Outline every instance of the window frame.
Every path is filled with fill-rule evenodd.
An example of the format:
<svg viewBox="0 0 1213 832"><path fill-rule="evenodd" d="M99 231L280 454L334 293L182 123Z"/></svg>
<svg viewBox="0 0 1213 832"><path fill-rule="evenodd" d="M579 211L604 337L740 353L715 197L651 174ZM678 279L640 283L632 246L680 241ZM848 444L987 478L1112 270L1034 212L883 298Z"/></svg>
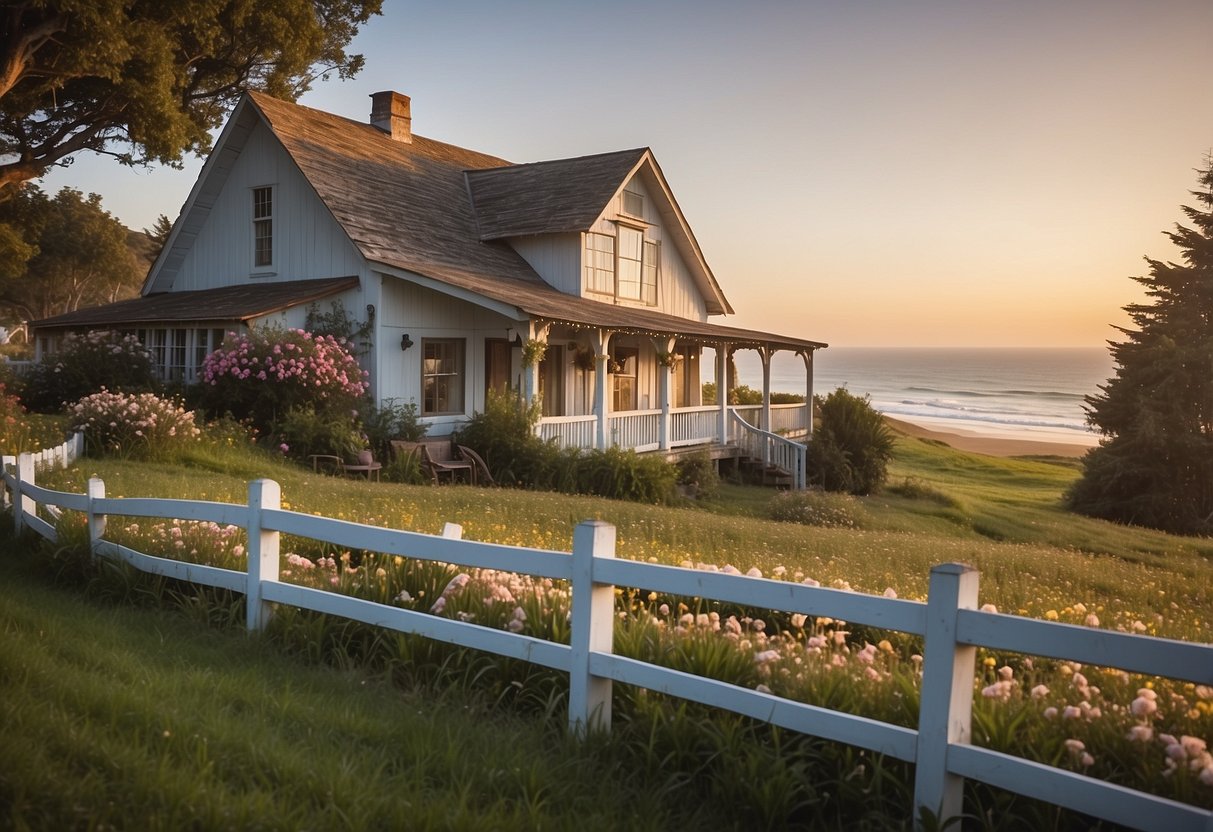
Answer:
<svg viewBox="0 0 1213 832"><path fill-rule="evenodd" d="M275 267L274 234L274 216L275 186L270 184L251 187L252 270L254 274L272 273Z"/></svg>
<svg viewBox="0 0 1213 832"><path fill-rule="evenodd" d="M466 411L467 347L467 339L458 337L439 338L423 338L421 340L421 359L420 368L421 416L426 417L464 415ZM427 371L427 360L444 361L448 357L438 356L432 359L427 355L431 349L440 346L450 346L455 348L454 362L456 367L451 371ZM441 384L445 392L433 394L433 405L431 405L431 396L427 385L432 380L436 389ZM447 405L446 409L436 409L439 404ZM458 398L452 407L453 392Z"/></svg>

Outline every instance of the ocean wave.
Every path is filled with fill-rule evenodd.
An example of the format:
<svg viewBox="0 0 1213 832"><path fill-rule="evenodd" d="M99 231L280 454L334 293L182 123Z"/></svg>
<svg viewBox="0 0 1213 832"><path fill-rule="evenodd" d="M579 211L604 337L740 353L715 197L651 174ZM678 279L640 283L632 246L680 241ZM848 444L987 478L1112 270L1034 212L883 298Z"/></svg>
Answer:
<svg viewBox="0 0 1213 832"><path fill-rule="evenodd" d="M1036 414L1015 415L999 411L983 411L955 407L951 408L916 402L907 402L887 404L874 402L876 409L888 415L911 417L915 416L936 419L945 419L960 422L970 422L1017 427L1045 428L1086 433L1093 433L1086 423L1046 417Z"/></svg>
<svg viewBox="0 0 1213 832"><path fill-rule="evenodd" d="M994 391L954 390L943 390L934 388L910 386L905 389L909 392L936 395L980 398L1017 397L1071 401L1083 401L1086 394L1054 391L1019 390L1015 389Z"/></svg>

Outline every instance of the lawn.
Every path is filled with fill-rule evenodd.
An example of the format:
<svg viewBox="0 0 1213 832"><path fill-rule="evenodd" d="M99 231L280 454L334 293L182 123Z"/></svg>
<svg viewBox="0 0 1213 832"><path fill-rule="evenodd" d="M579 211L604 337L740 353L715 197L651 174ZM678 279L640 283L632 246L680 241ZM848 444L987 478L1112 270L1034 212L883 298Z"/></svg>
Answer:
<svg viewBox="0 0 1213 832"><path fill-rule="evenodd" d="M528 828L713 825L899 828L907 822L909 769L900 764L616 686L616 723L609 744L574 747L564 739L562 680L460 651L378 636L364 627L283 614L273 645L195 626L224 616L196 605L178 604L187 614L103 607L54 594L24 578L2 596L6 639L0 659L12 671L0 718L23 729L1 742L23 776L0 775L1 794L30 825L76 825L93 814L116 826L241 825L283 813L285 826L377 826L403 823L398 804L427 807L414 826ZM593 517L618 526L618 556L676 564L713 564L867 592L923 599L929 567L946 560L971 562L981 569L981 601L1012 613L1207 642L1213 641L1213 542L1112 525L1065 513L1060 498L1077 473L1073 462L1051 459L999 459L962 453L929 441L899 436L888 489L875 497L793 496L727 483L713 501L667 507L517 490L379 484L323 476L244 446L203 446L176 465L87 458L70 470L40 475L39 484L80 492L90 475L104 478L109 496L156 496L244 502L248 480L266 476L281 483L285 508L434 534L448 521L461 523L466 538L568 551L576 523ZM975 684L974 741L1202 805L1213 805L1213 784L1203 785L1201 769L1162 775L1168 746L1128 735L1153 681L1070 663L1040 663L982 652ZM912 727L917 694L911 642L872 633L842 633L852 644L835 639L838 622L818 621L797 634L770 637L745 618L731 647L712 634L709 616L675 629L657 609L663 600L624 596L615 649L628 655L651 654L686 669ZM1164 682L1158 689L1158 730L1209 737L1213 692ZM1076 819L989 789L970 790L971 805L986 809L989 828L1065 828ZM288 652L343 669L318 675L339 685L335 699L270 691L277 678L254 679L263 661L284 669L287 691L300 690ZM348 774L353 801L293 793L284 784L322 771ZM389 713L385 751L367 736L375 731L324 720L366 694L367 724ZM803 500L810 524L771 521L769 512L790 500ZM75 821L53 806L53 794L66 788L81 813ZM118 789L153 807L143 815L104 796ZM368 747L369 772L352 762L345 734ZM384 563L391 597L410 567ZM211 738L201 746L168 744L164 732ZM214 795L224 795L222 814L198 814ZM301 712L253 703L324 703ZM757 668L753 654L766 646L780 658ZM393 779L402 771L426 785L419 793ZM41 611L57 609L61 625L39 624ZM249 786L237 772L272 771ZM155 617L156 624L122 624L127 615ZM439 783L423 774L436 764L426 754L439 756ZM156 727L171 718L189 722L186 728ZM337 757L322 757L316 746L329 744ZM230 669L221 656L235 643ZM230 735L220 724L239 716ZM82 622L89 639L72 637Z"/></svg>

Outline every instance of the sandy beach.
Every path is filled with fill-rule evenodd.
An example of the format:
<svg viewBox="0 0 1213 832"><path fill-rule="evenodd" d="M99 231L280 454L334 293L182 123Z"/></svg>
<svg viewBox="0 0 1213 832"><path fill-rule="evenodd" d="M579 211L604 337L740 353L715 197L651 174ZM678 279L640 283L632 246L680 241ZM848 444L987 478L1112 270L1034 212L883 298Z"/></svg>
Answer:
<svg viewBox="0 0 1213 832"><path fill-rule="evenodd" d="M1089 449L1089 445L984 436L963 430L944 432L929 429L886 416L886 420L893 429L908 436L939 441L959 450L1002 457L1033 455L1047 455L1069 457L1082 457Z"/></svg>

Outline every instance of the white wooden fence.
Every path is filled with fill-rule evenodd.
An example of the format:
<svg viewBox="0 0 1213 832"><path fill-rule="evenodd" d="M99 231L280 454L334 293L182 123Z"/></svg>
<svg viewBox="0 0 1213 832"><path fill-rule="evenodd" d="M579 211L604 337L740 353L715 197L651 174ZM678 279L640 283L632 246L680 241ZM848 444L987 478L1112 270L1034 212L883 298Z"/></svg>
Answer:
<svg viewBox="0 0 1213 832"><path fill-rule="evenodd" d="M369 526L282 510L278 483L266 479L250 483L247 505L146 498L106 498L103 481L92 478L84 495L42 489L34 483L34 456L25 453L3 473L17 524L54 541L57 529L37 513L52 507L84 513L94 554L119 559L143 571L246 594L249 630L264 628L272 604L287 604L538 664L570 674L569 723L575 732L610 728L612 683L622 682L741 714L787 728L887 755L916 765L914 803L946 818L962 813L962 784L966 777L1128 826L1172 831L1213 831L1213 812L970 744L976 647L1064 659L1213 686L1213 647L979 611L977 570L957 563L932 568L927 603L871 596L793 583L615 559L615 527L600 521L583 522L575 528L571 554L461 540L461 527L449 523L442 537ZM925 645L918 730L799 702L613 654L614 587L629 587L815 616L923 636ZM571 638L566 645L279 581L279 536L285 532L330 544L470 567L516 572L571 582L572 592ZM248 531L247 574L146 555L104 539L106 515L114 515L215 522L242 527Z"/></svg>

